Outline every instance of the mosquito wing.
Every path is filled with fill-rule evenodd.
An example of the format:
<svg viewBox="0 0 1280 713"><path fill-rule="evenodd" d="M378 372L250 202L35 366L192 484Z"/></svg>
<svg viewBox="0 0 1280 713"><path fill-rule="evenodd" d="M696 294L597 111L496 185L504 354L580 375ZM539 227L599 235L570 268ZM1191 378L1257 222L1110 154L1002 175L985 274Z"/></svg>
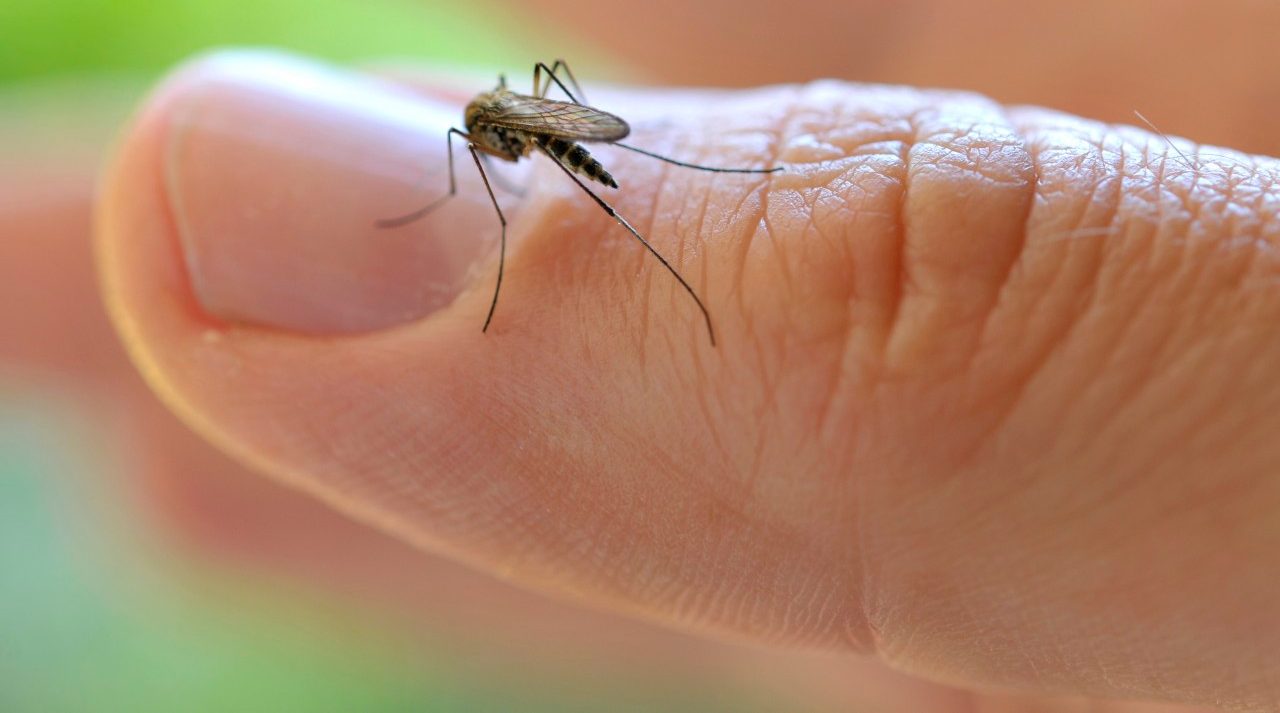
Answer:
<svg viewBox="0 0 1280 713"><path fill-rule="evenodd" d="M477 117L478 123L571 140L610 142L618 141L629 135L629 126L619 117L587 106L519 95L514 95L511 99Z"/></svg>

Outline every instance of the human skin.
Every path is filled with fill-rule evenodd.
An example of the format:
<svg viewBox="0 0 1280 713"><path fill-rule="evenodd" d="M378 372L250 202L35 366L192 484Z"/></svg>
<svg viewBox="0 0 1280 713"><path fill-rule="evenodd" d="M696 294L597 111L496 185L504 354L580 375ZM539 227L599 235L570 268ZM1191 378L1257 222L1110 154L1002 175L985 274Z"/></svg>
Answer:
<svg viewBox="0 0 1280 713"><path fill-rule="evenodd" d="M545 162L534 162L530 194L513 213L505 286L491 333L479 334L494 275L493 217L474 178L453 205L401 234L376 233L368 221L413 206L442 174L442 134L453 108L269 57L227 57L188 68L157 92L127 134L105 183L97 256L114 321L151 385L189 424L242 461L406 540L534 586L681 626L754 641L874 653L898 668L940 681L1040 693L1182 701L1266 710L1275 701L1277 496L1276 361L1275 162L1216 149L1175 151L1160 137L1033 109L1009 109L972 95L832 83L712 95L614 93L607 103L637 121L636 144L716 165L785 165L781 176L727 178L665 168L613 149L598 150L625 189L609 197L687 275L711 308L721 345L711 349L692 305L671 278Z"/></svg>
<svg viewBox="0 0 1280 713"><path fill-rule="evenodd" d="M444 645L471 679L500 681L502 690L555 688L565 708L627 704L634 710L650 687L664 690L696 680L701 691L730 691L741 701L765 702L778 710L831 711L1076 711L1086 704L1077 698L1011 695L936 684L895 673L873 659L724 644L567 602L561 603L413 549L239 466L192 434L157 403L127 361L98 303L88 244L93 151L51 162L47 154L7 164L0 172L6 200L0 208L0 247L0 321L8 338L0 341L0 379L28 393L50 390L98 427L110 451L94 452L102 467L84 475L103 482L116 496L99 506L130 509L130 517L153 543L162 538L166 552L236 572L262 572L271 580L311 585L359 611L377 611L376 624L391 619L409 638L429 641L433 651ZM1092 702L1090 710L1123 713L1188 713L1184 706Z"/></svg>

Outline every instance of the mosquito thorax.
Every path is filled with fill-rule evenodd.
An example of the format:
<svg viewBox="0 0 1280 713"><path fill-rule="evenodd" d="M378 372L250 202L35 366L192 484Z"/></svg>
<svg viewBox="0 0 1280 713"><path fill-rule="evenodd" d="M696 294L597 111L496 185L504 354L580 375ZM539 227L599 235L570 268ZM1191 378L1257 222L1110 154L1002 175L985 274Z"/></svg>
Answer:
<svg viewBox="0 0 1280 713"><path fill-rule="evenodd" d="M484 116L491 114L509 104L513 93L503 87L499 87L491 91L480 93L471 100L465 108L464 119L468 132L474 131Z"/></svg>

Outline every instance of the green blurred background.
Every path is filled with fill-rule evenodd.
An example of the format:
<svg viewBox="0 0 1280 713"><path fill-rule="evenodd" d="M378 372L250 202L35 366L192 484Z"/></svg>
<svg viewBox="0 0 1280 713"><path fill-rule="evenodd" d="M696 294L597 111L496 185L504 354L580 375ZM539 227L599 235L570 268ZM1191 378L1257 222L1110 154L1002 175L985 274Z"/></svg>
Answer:
<svg viewBox="0 0 1280 713"><path fill-rule="evenodd" d="M48 2L7 2L0 7L0 81L12 82L53 75L75 75L87 72L153 75L205 47L225 45L271 45L341 61L390 56L418 56L458 62L498 63L518 59L526 65L526 50L517 39L519 29L531 22L510 6L500 9L473 2L441 3L413 2L406 0L261 0L253 3L204 0L52 0Z"/></svg>

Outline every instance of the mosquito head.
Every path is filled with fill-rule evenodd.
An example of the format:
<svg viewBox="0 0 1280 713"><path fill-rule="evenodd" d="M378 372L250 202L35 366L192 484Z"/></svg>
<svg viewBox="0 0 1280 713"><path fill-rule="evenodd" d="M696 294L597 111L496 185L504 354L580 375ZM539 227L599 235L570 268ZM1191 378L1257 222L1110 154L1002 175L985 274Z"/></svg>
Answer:
<svg viewBox="0 0 1280 713"><path fill-rule="evenodd" d="M487 92L479 94L468 103L464 112L464 123L468 133L475 131L477 122L486 112L491 110L495 105L495 96L499 90L492 92Z"/></svg>

